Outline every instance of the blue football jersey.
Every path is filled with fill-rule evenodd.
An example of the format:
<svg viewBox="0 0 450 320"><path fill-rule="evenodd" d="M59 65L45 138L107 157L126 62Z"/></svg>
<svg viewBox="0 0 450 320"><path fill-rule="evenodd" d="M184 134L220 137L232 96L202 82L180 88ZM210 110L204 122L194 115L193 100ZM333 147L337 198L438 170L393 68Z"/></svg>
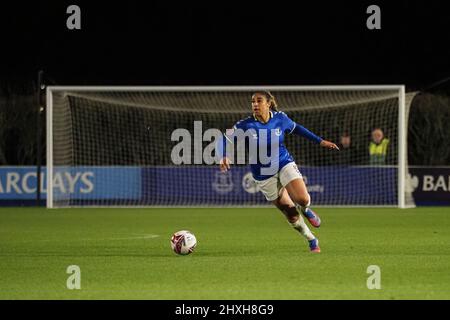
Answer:
<svg viewBox="0 0 450 320"><path fill-rule="evenodd" d="M265 148L269 162L265 161L263 164L259 156L259 152L250 152L249 157L250 165L253 177L257 180L264 180L274 175L290 162L295 162L285 146L284 139L286 134L295 133L303 136L319 144L322 139L303 127L297 124L287 116L284 112L276 111L271 111L268 123L262 123L253 115L236 123L233 128L234 130L241 129L244 131L251 130L252 134L248 138L253 139L253 143L257 143L257 150ZM278 153L271 155L273 138L278 139ZM276 168L275 172L272 170L267 170L267 168ZM260 170L266 167L265 171Z"/></svg>

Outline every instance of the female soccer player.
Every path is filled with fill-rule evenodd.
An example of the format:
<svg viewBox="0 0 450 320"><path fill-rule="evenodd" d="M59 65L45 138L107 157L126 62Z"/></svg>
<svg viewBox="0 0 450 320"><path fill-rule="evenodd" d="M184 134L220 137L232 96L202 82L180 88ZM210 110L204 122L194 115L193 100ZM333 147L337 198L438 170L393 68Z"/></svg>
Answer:
<svg viewBox="0 0 450 320"><path fill-rule="evenodd" d="M277 163L278 169L276 173L268 175L262 173L261 169L271 166L258 161L251 165L251 171L257 185L268 201L272 202L286 217L290 225L294 228L308 240L310 252L320 252L319 242L305 223L297 208L298 206L301 212L314 227L319 227L321 222L320 217L310 207L311 199L301 174L295 163L293 158L289 153L284 144L284 135L294 133L304 137L325 148L339 150L336 144L321 138L290 119L285 113L278 111L276 100L270 92L262 91L252 94L252 107L253 115L236 123L232 129L255 130L253 136L257 141L259 148L263 143L261 137L260 130L273 131L278 138L278 157L270 157L270 161ZM218 151L221 156L220 169L223 173L230 169L231 161L222 150ZM263 137L267 137L267 144L271 144L271 135L268 131Z"/></svg>

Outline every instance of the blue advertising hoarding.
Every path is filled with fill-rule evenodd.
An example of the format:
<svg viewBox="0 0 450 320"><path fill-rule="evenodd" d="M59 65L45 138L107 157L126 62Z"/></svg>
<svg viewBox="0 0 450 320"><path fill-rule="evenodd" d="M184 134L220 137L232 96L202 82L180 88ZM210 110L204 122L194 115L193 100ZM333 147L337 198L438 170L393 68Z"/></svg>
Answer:
<svg viewBox="0 0 450 320"><path fill-rule="evenodd" d="M141 167L135 167L60 167L54 170L53 183L54 181L54 197L55 201L68 199L85 200L109 200L132 199L137 200L141 198ZM36 198L37 186L37 171L35 167L0 167L0 204L5 203L20 205L32 204ZM41 169L41 195L42 199L46 199L47 191L47 182L46 167Z"/></svg>
<svg viewBox="0 0 450 320"><path fill-rule="evenodd" d="M228 173L220 173L216 167L187 167L147 168L143 169L143 182L144 196L148 202L154 202L158 205L200 205L204 204L215 205L256 205L267 204L263 195L257 191L256 187L252 181L250 172L248 167L233 167ZM363 167L349 167L345 168L327 167L306 167L301 170L307 182L308 189L313 199L314 204L323 205L397 205L397 168Z"/></svg>
<svg viewBox="0 0 450 320"><path fill-rule="evenodd" d="M408 185L417 206L450 206L450 167L410 167L409 170Z"/></svg>
<svg viewBox="0 0 450 320"><path fill-rule="evenodd" d="M248 166L234 166L228 173L221 173L216 166L172 166L165 167L60 167L54 170L54 200L65 205L110 205L201 206L207 205L222 206L230 206L263 205L267 204L265 198L257 189L253 182ZM319 205L397 205L397 169L392 167L333 167L307 167L301 168L314 204ZM0 172L0 204L13 203L17 205L33 204L36 197L36 167L1 167ZM46 179L45 168L43 168L41 181L42 191L42 198L46 199Z"/></svg>
<svg viewBox="0 0 450 320"><path fill-rule="evenodd" d="M170 167L81 167L57 168L54 172L54 200L69 205L116 205L169 206L234 206L265 205L267 202L254 183L248 167L235 165L228 173L221 173L216 166L172 166ZM393 167L329 167L305 167L301 169L314 205L397 205L397 169ZM450 205L450 167L410 167L406 185L418 206L427 206ZM0 205L32 205L36 204L37 176L35 167L0 167ZM42 168L41 183L42 199L46 199L46 169Z"/></svg>

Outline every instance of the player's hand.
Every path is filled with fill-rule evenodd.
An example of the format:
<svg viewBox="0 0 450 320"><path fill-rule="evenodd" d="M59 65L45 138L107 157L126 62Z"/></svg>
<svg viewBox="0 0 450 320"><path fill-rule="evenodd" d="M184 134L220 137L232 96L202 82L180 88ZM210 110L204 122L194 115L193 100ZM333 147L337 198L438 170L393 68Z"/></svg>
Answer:
<svg viewBox="0 0 450 320"><path fill-rule="evenodd" d="M332 142L326 140L322 140L320 144L320 146L330 149L338 150L338 151L340 150L338 146Z"/></svg>
<svg viewBox="0 0 450 320"><path fill-rule="evenodd" d="M229 158L225 157L220 160L220 170L221 172L225 172L229 170L230 170L230 166L231 162Z"/></svg>

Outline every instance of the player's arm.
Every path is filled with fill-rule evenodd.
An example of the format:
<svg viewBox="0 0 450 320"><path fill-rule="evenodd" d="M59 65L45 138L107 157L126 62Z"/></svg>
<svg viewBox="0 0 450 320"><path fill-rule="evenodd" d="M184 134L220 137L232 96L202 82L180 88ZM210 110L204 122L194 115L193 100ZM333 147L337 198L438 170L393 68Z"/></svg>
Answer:
<svg viewBox="0 0 450 320"><path fill-rule="evenodd" d="M230 129L230 133L228 133L228 129L223 135L222 137L223 138L218 141L218 145L216 147L216 155L219 159L219 163L220 171L223 172L230 170L231 160L226 154L226 147L227 143L229 143L233 144L233 131L239 128L242 128L241 121L239 122L233 126L233 129Z"/></svg>
<svg viewBox="0 0 450 320"><path fill-rule="evenodd" d="M226 134L224 134L221 139L218 140L216 146L216 156L219 161L219 165L220 169L221 172L225 172L230 169L231 160L227 157L226 152L226 147L227 139Z"/></svg>
<svg viewBox="0 0 450 320"><path fill-rule="evenodd" d="M227 157L223 157L220 161L220 170L221 172L225 172L229 170L230 170L230 168L231 160Z"/></svg>
<svg viewBox="0 0 450 320"><path fill-rule="evenodd" d="M293 128L292 133L299 135L315 143L320 145L322 147L326 147L324 148L339 150L338 146L334 143L330 141L328 141L318 136L304 127L294 122L295 127Z"/></svg>
<svg viewBox="0 0 450 320"><path fill-rule="evenodd" d="M320 144L320 146L330 149L338 150L338 151L340 150L338 146L334 143L330 141L325 140L321 140L323 141Z"/></svg>
<svg viewBox="0 0 450 320"><path fill-rule="evenodd" d="M297 135L301 136L325 148L339 150L338 146L332 142L323 139L301 125L295 122L286 115L287 114L282 113L284 119L283 121L285 125L286 131L291 134L293 133Z"/></svg>

